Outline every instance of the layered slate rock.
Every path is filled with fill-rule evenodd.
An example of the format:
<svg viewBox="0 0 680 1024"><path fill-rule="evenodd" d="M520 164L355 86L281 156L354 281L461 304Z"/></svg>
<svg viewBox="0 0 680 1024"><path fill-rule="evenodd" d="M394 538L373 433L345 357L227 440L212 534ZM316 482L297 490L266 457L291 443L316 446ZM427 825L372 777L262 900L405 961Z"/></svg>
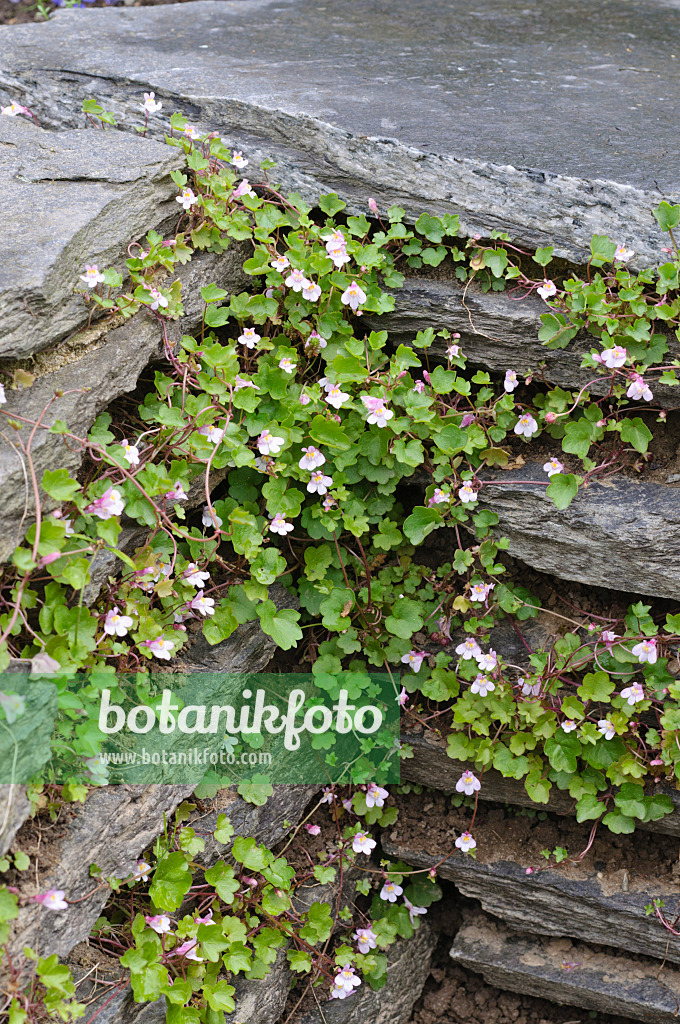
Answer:
<svg viewBox="0 0 680 1024"><path fill-rule="evenodd" d="M57 132L45 131L22 117L0 119L0 171L2 178L3 257L0 272L0 359L25 357L49 346L85 322L89 312L75 289L88 290L78 279L86 264L122 267L129 244L177 213L170 171L181 166L181 154L161 143L114 131L102 131L96 136L83 129Z"/></svg>
<svg viewBox="0 0 680 1024"><path fill-rule="evenodd" d="M677 893L660 891L661 887L649 879L646 889L606 891L596 872L583 879L573 879L551 868L527 874L526 869L513 860L501 859L484 862L456 851L442 861L442 854L436 855L425 851L430 844L427 826L424 821L422 841L400 840L398 829L382 842L383 851L389 856L420 868L437 867L438 876L451 880L463 895L479 900L483 909L517 930L537 935L581 938L587 935L590 942L600 945L614 945L619 949L680 963L680 947L668 941L668 934L655 917L646 915L644 907L660 897L669 908L677 906Z"/></svg>
<svg viewBox="0 0 680 1024"><path fill-rule="evenodd" d="M659 962L641 957L628 957L592 947L583 942L532 937L513 932L482 913L471 916L457 934L449 955L456 964L483 975L486 982L498 988L544 998L560 1003L616 1015L653 1024L675 1024L680 994L680 970L666 965L660 974Z"/></svg>
<svg viewBox="0 0 680 1024"><path fill-rule="evenodd" d="M677 143L672 98L678 81L674 51L680 56L680 11L656 0L633 0L623 8L613 0L603 0L595 22L588 0L534 7L521 0L491 0L478 12L462 0L394 1L387 22L382 0L368 0L359 7L348 0L320 6L313 0L253 0L246 4L205 0L168 11L158 8L123 8L110 11L65 11L46 24L0 29L1 97L29 104L44 125L80 127L82 98L95 97L129 124L142 122L138 107L143 89L154 89L164 104L164 115L179 107L201 128L216 130L252 155L267 154L279 160L278 179L312 198L323 190L336 189L364 210L370 194L384 207L398 201L414 214L423 208L459 214L468 233L500 228L527 244L555 244L557 254L583 262L593 233L605 233L630 243L643 263L657 258L662 239L650 212L662 195L672 199L680 193L678 171L669 156Z"/></svg>
<svg viewBox="0 0 680 1024"><path fill-rule="evenodd" d="M680 556L680 493L676 486L634 480L621 474L600 483L595 480L580 491L566 510L557 510L541 482L547 479L540 463L527 463L518 471L491 474L480 491L480 505L492 509L499 515L499 531L510 539L509 553L536 568L561 578L612 589L676 599L680 594L676 565Z"/></svg>

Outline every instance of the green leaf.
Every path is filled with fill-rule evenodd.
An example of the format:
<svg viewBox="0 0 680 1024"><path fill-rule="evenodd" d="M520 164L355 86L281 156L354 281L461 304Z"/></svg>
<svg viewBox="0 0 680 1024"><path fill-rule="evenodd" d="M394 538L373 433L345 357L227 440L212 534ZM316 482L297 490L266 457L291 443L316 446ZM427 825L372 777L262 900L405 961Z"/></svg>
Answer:
<svg viewBox="0 0 680 1024"><path fill-rule="evenodd" d="M646 453L653 436L651 432L644 422L640 417L629 418L625 417L621 422L621 439L632 446L635 450L641 453Z"/></svg>
<svg viewBox="0 0 680 1024"><path fill-rule="evenodd" d="M630 818L645 819L647 810L644 795L644 791L642 787L633 783L625 783L621 787L614 800L616 807L625 815Z"/></svg>
<svg viewBox="0 0 680 1024"><path fill-rule="evenodd" d="M435 529L444 523L444 519L440 512L435 508L429 508L417 506L412 513L408 516L403 525L403 530L406 536L412 544L417 545L421 544L426 537Z"/></svg>
<svg viewBox="0 0 680 1024"><path fill-rule="evenodd" d="M615 688L615 684L610 679L607 673L603 671L599 671L594 673L589 673L584 676L582 684L577 689L578 696L584 701L590 700L595 701L608 701L609 697Z"/></svg>
<svg viewBox="0 0 680 1024"><path fill-rule="evenodd" d="M615 834L632 834L635 830L635 820L616 810L606 814L602 820L605 825Z"/></svg>
<svg viewBox="0 0 680 1024"><path fill-rule="evenodd" d="M174 911L178 909L191 885L192 877L184 854L179 852L173 852L165 855L161 861L157 864L149 892L150 897L157 908L166 911Z"/></svg>
<svg viewBox="0 0 680 1024"><path fill-rule="evenodd" d="M579 823L588 820L597 820L605 811L606 805L595 796L591 794L586 794L576 803L576 818Z"/></svg>
<svg viewBox="0 0 680 1024"><path fill-rule="evenodd" d="M288 608L278 609L272 600L266 600L258 607L257 611L263 631L268 635L272 637L278 646L285 650L295 647L298 641L302 639L303 634L298 624L300 613L296 610Z"/></svg>
<svg viewBox="0 0 680 1024"><path fill-rule="evenodd" d="M578 480L581 479L573 474L564 474L560 473L552 476L546 491L547 495L552 499L557 509L562 510L568 507L571 502L578 492Z"/></svg>
<svg viewBox="0 0 680 1024"><path fill-rule="evenodd" d="M42 486L46 493L59 502L70 501L81 489L81 485L70 477L66 469L60 468L55 470L45 470L42 479Z"/></svg>
<svg viewBox="0 0 680 1024"><path fill-rule="evenodd" d="M663 231L669 231L676 227L680 221L680 205L670 205L666 200L662 201L657 209L653 211L654 216Z"/></svg>
<svg viewBox="0 0 680 1024"><path fill-rule="evenodd" d="M287 953L287 958L292 970L297 973L310 973L312 964L311 956L308 952L297 950L289 950Z"/></svg>
<svg viewBox="0 0 680 1024"><path fill-rule="evenodd" d="M205 871L205 879L209 884L213 886L221 900L229 906L233 902L234 896L241 886L235 876L234 868L223 861L219 860L215 865ZM227 840L218 840L222 842Z"/></svg>
<svg viewBox="0 0 680 1024"><path fill-rule="evenodd" d="M441 242L445 232L444 227L441 220L426 213L422 213L417 220L415 225L416 230L427 239L437 244Z"/></svg>
<svg viewBox="0 0 680 1024"><path fill-rule="evenodd" d="M397 598L392 607L392 614L385 619L385 625L389 632L403 639L408 639L421 628L423 621L421 613L422 605L418 602L405 598Z"/></svg>
<svg viewBox="0 0 680 1024"><path fill-rule="evenodd" d="M244 837L238 836L233 845L232 852L234 859L241 863L250 870L261 872L268 866L272 855L266 849L263 845L258 845L256 841L253 837Z"/></svg>
<svg viewBox="0 0 680 1024"><path fill-rule="evenodd" d="M551 262L553 253L553 246L548 246L544 248L538 248L534 256L532 257L535 262L542 266L546 266Z"/></svg>
<svg viewBox="0 0 680 1024"><path fill-rule="evenodd" d="M332 217L346 207L346 203L340 199L336 193L332 192L328 194L320 197L318 203L320 209L330 217Z"/></svg>
<svg viewBox="0 0 680 1024"><path fill-rule="evenodd" d="M340 450L346 450L351 447L351 443L345 432L341 426L333 420L327 419L321 415L316 415L310 424L309 433L311 438L319 444Z"/></svg>
<svg viewBox="0 0 680 1024"><path fill-rule="evenodd" d="M546 739L544 749L552 767L557 771L562 771L575 774L578 764L578 757L581 753L581 744L577 736L573 733L565 734L561 729L555 736Z"/></svg>

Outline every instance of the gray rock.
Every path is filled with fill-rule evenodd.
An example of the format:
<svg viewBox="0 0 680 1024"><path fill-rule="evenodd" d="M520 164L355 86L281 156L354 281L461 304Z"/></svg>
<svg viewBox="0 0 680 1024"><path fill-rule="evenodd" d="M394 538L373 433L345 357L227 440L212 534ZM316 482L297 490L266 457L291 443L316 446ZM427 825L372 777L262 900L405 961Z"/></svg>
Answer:
<svg viewBox="0 0 680 1024"><path fill-rule="evenodd" d="M83 437L99 413L117 397L134 390L139 376L149 361L160 356L162 349L162 331L156 319L143 310L127 322L109 329L103 323L83 332L58 348L53 355L54 369L48 363L43 374L28 389L7 391L6 412L35 422L49 405L40 422L47 428L59 419L66 422L71 433ZM0 443L0 562L7 560L33 521L35 505L26 460L16 443L16 437L4 426ZM243 247L235 246L221 256L201 252L177 271L188 300L184 318L168 327L172 342L193 329L202 315L201 286L211 280L230 292L242 289L247 280L242 271ZM83 457L72 441L66 444L60 435L39 428L35 434L30 449L38 483L45 469L64 467L74 476ZM94 596L116 561L111 556L105 566L100 559L101 580L92 589ZM27 444L32 428L28 422L16 434ZM49 510L56 504L43 494L44 509ZM63 393L55 399L56 391Z"/></svg>
<svg viewBox="0 0 680 1024"><path fill-rule="evenodd" d="M677 598L680 593L675 565L680 555L680 505L677 488L660 483L639 481L620 475L601 483L593 482L578 494L566 510L558 511L542 485L528 482L547 480L540 464L528 463L518 471L491 474L480 491L480 506L493 509L499 516L498 532L510 539L509 553L541 571L586 584L658 597Z"/></svg>
<svg viewBox="0 0 680 1024"><path fill-rule="evenodd" d="M528 244L554 243L558 254L583 261L593 232L626 238L644 262L656 259L662 238L650 213L662 194L677 197L680 183L668 155L676 145L672 98L679 74L668 55L680 46L680 14L674 7L649 0L634 0L623 9L612 0L600 5L595 25L588 0L537 10L520 0L493 0L478 12L462 1L429 0L416 6L403 0L390 4L388 25L381 0L357 5L341 0L329 9L310 0L281 4L271 0L226 5L213 0L166 12L157 8L121 8L111 11L64 11L46 24L2 28L0 55L3 95L32 106L42 124L82 125L81 99L95 96L130 124L141 123L140 104L143 89L153 88L164 103L163 116L179 106L201 128L218 129L253 156L260 152L279 159L278 179L313 196L332 187L364 209L371 194L383 208L396 201L413 213L424 208L461 214L466 232L503 228Z"/></svg>
<svg viewBox="0 0 680 1024"><path fill-rule="evenodd" d="M51 757L51 739L57 714L57 689L52 683L28 679L28 675L19 675L0 673L0 690L24 696L25 709L12 724L5 721L0 729L0 783L9 786L28 783ZM4 815L0 811L0 825Z"/></svg>
<svg viewBox="0 0 680 1024"><path fill-rule="evenodd" d="M436 934L429 924L421 920L420 927L410 939L399 939L387 949L387 984L381 989L375 992L365 983L347 999L320 1001L326 997L320 993L315 1009L305 1013L299 1019L299 1024L363 1024L366 1020L376 1024L405 1024L410 1018L413 1007L420 995L430 971L430 962L436 942Z"/></svg>
<svg viewBox="0 0 680 1024"><path fill-rule="evenodd" d="M544 998L557 1003L571 1005L655 1024L675 1024L680 996L680 970L667 966L660 975L658 962L641 957L616 956L603 950L596 950L582 942L531 937L515 933L480 912L471 917L457 933L450 955L454 963L482 975L487 983L501 989Z"/></svg>
<svg viewBox="0 0 680 1024"><path fill-rule="evenodd" d="M472 284L466 292L461 282L429 279L420 276L406 279L402 288L394 291L395 309L379 316L365 315L365 323L369 328L388 331L392 345L410 344L418 331L431 326L436 332L443 329L461 334L460 344L470 366L479 366L501 375L510 367L523 375L532 372L536 380L544 380L565 388L580 388L593 379L593 372L580 369L583 354L599 347L595 339L583 331L564 349L550 350L539 341L538 332L541 327L540 314L547 312L547 305L534 294L518 300L503 292L483 292L479 286ZM654 384L655 401L669 409L680 408L680 387ZM437 339L428 351L430 360L445 362L445 341ZM609 383L595 384L589 390L599 395L609 389Z"/></svg>
<svg viewBox="0 0 680 1024"><path fill-rule="evenodd" d="M89 310L73 289L86 287L78 279L86 263L122 268L128 244L177 214L174 185L168 174L181 165L181 155L163 144L114 131L101 132L96 138L84 129L49 133L24 119L3 117L0 126L0 170L3 180L4 255L0 277L0 358L21 358L48 346L87 321Z"/></svg>
<svg viewBox="0 0 680 1024"><path fill-rule="evenodd" d="M438 876L452 881L463 895L479 900L484 910L518 930L539 935L581 938L585 935L593 943L680 963L680 946L668 941L668 934L653 915L646 917L644 907L660 897L668 908L675 908L678 893L662 891L659 883L649 878L646 889L641 887L625 891L603 872L602 880L594 873L585 880L571 879L558 870L546 868L527 876L526 869L513 861L502 859L483 862L455 851L437 869ZM410 840L401 842L397 831L382 840L382 848L386 854L419 868L435 866L442 858L426 852L428 844L427 830L424 822L422 846Z"/></svg>
<svg viewBox="0 0 680 1024"><path fill-rule="evenodd" d="M445 741L440 737L429 734L421 735L409 731L402 734L401 740L412 748L413 756L401 761L401 776L403 781L407 781L452 794L462 773L470 768L470 764L461 762L448 756ZM479 792L480 800L531 808L535 810L545 810L562 815L574 813L575 802L566 791L561 791L553 784L547 804L540 805L531 800L522 781L504 777L500 772L488 767L484 771L482 788ZM655 833L680 837L680 793L670 786L656 786L653 792L666 794L676 806L672 813L656 821L636 822L636 828Z"/></svg>
<svg viewBox="0 0 680 1024"><path fill-rule="evenodd" d="M10 847L18 830L30 814L31 806L26 793L26 787L16 784L2 784L0 788L0 856L4 855Z"/></svg>

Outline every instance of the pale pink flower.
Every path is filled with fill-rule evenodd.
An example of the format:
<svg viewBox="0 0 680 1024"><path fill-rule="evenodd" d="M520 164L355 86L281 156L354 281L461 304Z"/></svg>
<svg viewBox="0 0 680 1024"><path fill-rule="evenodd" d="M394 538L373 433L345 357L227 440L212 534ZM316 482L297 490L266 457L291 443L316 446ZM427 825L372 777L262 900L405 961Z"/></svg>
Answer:
<svg viewBox="0 0 680 1024"><path fill-rule="evenodd" d="M331 510L336 504L335 500L331 497L327 496L324 500L322 504L323 510L327 512Z"/></svg>
<svg viewBox="0 0 680 1024"><path fill-rule="evenodd" d="M138 465L140 461L139 449L134 445L130 444L127 439L123 439L120 444L123 450L124 456L130 465Z"/></svg>
<svg viewBox="0 0 680 1024"><path fill-rule="evenodd" d="M187 494L181 481L175 481L173 487L168 491L164 495L166 499L174 501L181 501L187 499Z"/></svg>
<svg viewBox="0 0 680 1024"><path fill-rule="evenodd" d="M415 917L427 914L427 908L416 906L410 902L408 898L404 895L404 904L408 911L411 924L415 925Z"/></svg>
<svg viewBox="0 0 680 1024"><path fill-rule="evenodd" d="M240 170L246 167L249 163L248 159L244 158L241 151L234 151L232 155L231 164Z"/></svg>
<svg viewBox="0 0 680 1024"><path fill-rule="evenodd" d="M326 243L326 250L330 253L334 250L346 246L346 240L344 235L341 231L336 229L329 235L323 236L324 240Z"/></svg>
<svg viewBox="0 0 680 1024"><path fill-rule="evenodd" d="M485 671L493 671L497 664L497 654L493 649L489 649L488 653L485 654L481 652L475 656L480 670Z"/></svg>
<svg viewBox="0 0 680 1024"><path fill-rule="evenodd" d="M449 360L456 358L460 355L460 346L456 344L452 344L447 347L446 352L447 356Z"/></svg>
<svg viewBox="0 0 680 1024"><path fill-rule="evenodd" d="M276 513L270 523L269 528L271 532L284 536L289 532L293 531L294 527L293 524L287 522L283 514L281 513Z"/></svg>
<svg viewBox="0 0 680 1024"><path fill-rule="evenodd" d="M263 455L278 455L285 441L285 438L273 435L269 430L265 429L259 436L256 441L259 452Z"/></svg>
<svg viewBox="0 0 680 1024"><path fill-rule="evenodd" d="M68 908L68 904L64 899L65 894L64 890L50 889L46 893L33 896L32 900L40 904L47 909L54 910L63 910Z"/></svg>
<svg viewBox="0 0 680 1024"><path fill-rule="evenodd" d="M326 402L335 408L340 409L345 402L349 400L351 396L347 393L344 393L338 385L333 385L327 392L325 398Z"/></svg>
<svg viewBox="0 0 680 1024"><path fill-rule="evenodd" d="M255 328L248 327L243 329L242 333L237 340L239 343L243 344L249 349L255 349L257 344L262 337L256 332Z"/></svg>
<svg viewBox="0 0 680 1024"><path fill-rule="evenodd" d="M322 797L320 801L321 804L331 804L335 799L335 795L333 791L330 787L324 788Z"/></svg>
<svg viewBox="0 0 680 1024"><path fill-rule="evenodd" d="M605 739L606 740L610 740L617 734L614 726L608 718L598 721L598 730Z"/></svg>
<svg viewBox="0 0 680 1024"><path fill-rule="evenodd" d="M160 307L165 308L169 306L169 301L157 288L151 288L149 293L152 301L148 304L151 310L156 310Z"/></svg>
<svg viewBox="0 0 680 1024"><path fill-rule="evenodd" d="M392 903L396 903L398 896L403 895L403 888L397 883L386 880L383 885L379 895L382 900Z"/></svg>
<svg viewBox="0 0 680 1024"><path fill-rule="evenodd" d="M627 262L631 259L634 254L634 250L625 248L625 243L619 243L616 247L614 258L616 261Z"/></svg>
<svg viewBox="0 0 680 1024"><path fill-rule="evenodd" d="M190 562L182 574L181 578L183 582L196 587L203 587L203 584L209 580L210 576L210 572L200 570L195 562Z"/></svg>
<svg viewBox="0 0 680 1024"><path fill-rule="evenodd" d="M152 870L151 866L147 862L140 858L136 863L136 870L132 877L137 880L146 880L150 874Z"/></svg>
<svg viewBox="0 0 680 1024"><path fill-rule="evenodd" d="M84 510L86 514L90 514L105 520L123 513L125 506L119 491L113 487L109 487L100 498L96 499Z"/></svg>
<svg viewBox="0 0 680 1024"><path fill-rule="evenodd" d="M304 453L305 453L299 461L299 467L304 470L312 471L321 467L326 461L325 457L318 448L311 446L301 448Z"/></svg>
<svg viewBox="0 0 680 1024"><path fill-rule="evenodd" d="M377 845L375 840L364 831L358 831L353 837L352 848L355 853L362 853L370 857L371 852Z"/></svg>
<svg viewBox="0 0 680 1024"><path fill-rule="evenodd" d="M623 689L619 695L625 700L626 700L629 706L633 706L637 703L645 699L644 687L639 683L635 682Z"/></svg>
<svg viewBox="0 0 680 1024"><path fill-rule="evenodd" d="M308 287L309 283L302 272L302 271L296 268L292 268L290 273L285 282L286 286L290 288L297 293L301 292L303 288Z"/></svg>
<svg viewBox="0 0 680 1024"><path fill-rule="evenodd" d="M203 962L203 958L197 955L197 939L189 939L172 951L175 955L182 956L186 959L201 963Z"/></svg>
<svg viewBox="0 0 680 1024"><path fill-rule="evenodd" d="M303 298L309 301L317 301L321 294L321 287L316 283L308 280L305 287L303 287L302 294Z"/></svg>
<svg viewBox="0 0 680 1024"><path fill-rule="evenodd" d="M0 405L5 404L7 400L6 397L4 385L0 384Z"/></svg>
<svg viewBox="0 0 680 1024"><path fill-rule="evenodd" d="M200 137L200 134L196 128L192 125L187 125L183 131L183 134L193 141Z"/></svg>
<svg viewBox="0 0 680 1024"><path fill-rule="evenodd" d="M168 934L171 930L171 919L165 914L157 914L155 915L145 915L144 919L147 925L159 934Z"/></svg>
<svg viewBox="0 0 680 1024"><path fill-rule="evenodd" d="M386 427L388 420L392 419L394 414L392 410L387 409L382 399L371 396L361 396L361 400L368 412L367 423L374 424L381 428Z"/></svg>
<svg viewBox="0 0 680 1024"><path fill-rule="evenodd" d="M92 289L105 280L105 275L99 271L97 264L93 265L86 265L84 274L79 276L79 280L83 281L88 287Z"/></svg>
<svg viewBox="0 0 680 1024"><path fill-rule="evenodd" d="M542 286L538 287L537 292L545 301L555 295L558 290L552 280L545 279Z"/></svg>
<svg viewBox="0 0 680 1024"><path fill-rule="evenodd" d="M451 497L450 493L440 488L436 487L432 495L428 501L428 507L432 507L438 504L450 501Z"/></svg>
<svg viewBox="0 0 680 1024"><path fill-rule="evenodd" d="M466 771L465 770L456 784L456 791L459 793L463 793L468 796L472 796L473 794L481 789L481 784L478 778L470 771Z"/></svg>
<svg viewBox="0 0 680 1024"><path fill-rule="evenodd" d="M220 428L213 424L206 424L199 428L198 433L205 437L211 444L219 444L223 440L224 434L224 429Z"/></svg>
<svg viewBox="0 0 680 1024"><path fill-rule="evenodd" d="M237 392L242 389L253 388L251 389L260 390L260 387L252 382L245 379L237 375L235 379L234 386L234 391Z"/></svg>
<svg viewBox="0 0 680 1024"><path fill-rule="evenodd" d="M307 823L305 826L306 831L312 836L316 836L320 834L321 830L319 825Z"/></svg>
<svg viewBox="0 0 680 1024"><path fill-rule="evenodd" d="M192 610L199 612L204 617L215 615L215 602L213 598L204 596L204 591L200 590L191 602L190 606Z"/></svg>
<svg viewBox="0 0 680 1024"><path fill-rule="evenodd" d="M28 114L28 108L13 102L7 106L0 108L0 114L5 116L14 117L23 114Z"/></svg>
<svg viewBox="0 0 680 1024"><path fill-rule="evenodd" d="M658 656L657 647L657 642L655 638L647 639L641 641L632 648L632 652L638 659L639 663L647 662L653 665L657 660Z"/></svg>
<svg viewBox="0 0 680 1024"><path fill-rule="evenodd" d="M303 391L300 396L299 401L302 406L305 406L311 402L311 398Z"/></svg>
<svg viewBox="0 0 680 1024"><path fill-rule="evenodd" d="M388 791L374 783L372 783L367 786L365 798L367 807L372 808L373 806L380 808L384 805L384 801L389 795Z"/></svg>
<svg viewBox="0 0 680 1024"><path fill-rule="evenodd" d="M488 693L495 691L495 683L480 671L471 684L470 691L471 692L482 697L486 697Z"/></svg>
<svg viewBox="0 0 680 1024"><path fill-rule="evenodd" d="M417 380L414 385L413 390L419 394L424 392L426 386L424 380Z"/></svg>
<svg viewBox="0 0 680 1024"><path fill-rule="evenodd" d="M295 370L298 364L294 362L292 358L288 357L283 357L279 362L278 367L288 374L292 374Z"/></svg>
<svg viewBox="0 0 680 1024"><path fill-rule="evenodd" d="M544 472L550 477L556 474L563 473L564 467L560 460L555 457L551 457L543 466Z"/></svg>
<svg viewBox="0 0 680 1024"><path fill-rule="evenodd" d="M247 178L243 178L239 185L232 193L232 198L239 198L245 195L251 198L256 198L256 194L250 185Z"/></svg>
<svg viewBox="0 0 680 1024"><path fill-rule="evenodd" d="M466 854L471 850L476 848L476 842L469 831L464 831L455 841L454 845L464 853Z"/></svg>
<svg viewBox="0 0 680 1024"><path fill-rule="evenodd" d="M279 256L270 264L272 268L281 273L288 267L290 266L290 262L288 258L284 255Z"/></svg>
<svg viewBox="0 0 680 1024"><path fill-rule="evenodd" d="M458 490L458 498L464 503L474 502L477 501L478 492L474 490L470 483L466 483Z"/></svg>
<svg viewBox="0 0 680 1024"><path fill-rule="evenodd" d="M323 496L332 485L332 477L323 474L322 470L318 470L312 473L311 478L307 485L307 491L310 493L316 493L320 496Z"/></svg>
<svg viewBox="0 0 680 1024"><path fill-rule="evenodd" d="M377 942L377 934L369 927L367 928L360 928L353 934L353 938L357 943L359 951L363 954L367 954L372 949L376 948Z"/></svg>
<svg viewBox="0 0 680 1024"><path fill-rule="evenodd" d="M636 401L643 399L648 402L652 400L653 394L651 390L641 375L635 373L626 393L628 397Z"/></svg>
<svg viewBox="0 0 680 1024"><path fill-rule="evenodd" d="M468 637L465 641L461 642L455 649L456 653L461 656L463 660L468 660L479 657L482 653L478 644L474 638Z"/></svg>
<svg viewBox="0 0 680 1024"><path fill-rule="evenodd" d="M561 724L562 729L565 733L569 733L577 728L577 724L575 721L566 719Z"/></svg>
<svg viewBox="0 0 680 1024"><path fill-rule="evenodd" d="M333 981L333 986L331 992L331 998L336 998L343 999L352 994L355 988L361 984L361 980L355 975L355 968L348 965L346 965L339 970Z"/></svg>
<svg viewBox="0 0 680 1024"><path fill-rule="evenodd" d="M403 686L400 692L396 699L400 707L405 707L408 702L409 698L408 694L405 688Z"/></svg>
<svg viewBox="0 0 680 1024"><path fill-rule="evenodd" d="M155 99L155 94L153 91L148 93L144 93L144 103L139 106L146 114L154 114L162 109L162 102Z"/></svg>
<svg viewBox="0 0 680 1024"><path fill-rule="evenodd" d="M214 528L215 522L219 528L223 525L223 520L213 511L212 515L208 505L204 505L202 513L202 525L207 528Z"/></svg>
<svg viewBox="0 0 680 1024"><path fill-rule="evenodd" d="M476 583L471 586L470 590L469 599L473 602L484 602L495 587L494 583L487 584L481 583Z"/></svg>
<svg viewBox="0 0 680 1024"><path fill-rule="evenodd" d="M534 417L529 413L524 413L518 420L514 428L514 433L521 436L531 437L538 429L538 424Z"/></svg>
<svg viewBox="0 0 680 1024"><path fill-rule="evenodd" d="M517 683L522 683L521 694L524 696L539 696L542 688L542 681L540 680L533 684L524 680L521 676Z"/></svg>
<svg viewBox="0 0 680 1024"><path fill-rule="evenodd" d="M133 625L133 619L127 615L119 613L119 608L116 606L107 613L104 624L104 632L112 636L123 637L127 635L128 631Z"/></svg>
<svg viewBox="0 0 680 1024"><path fill-rule="evenodd" d="M504 388L506 392L510 393L515 390L519 383L517 375L515 371L508 369L506 372L504 382Z"/></svg>
<svg viewBox="0 0 680 1024"><path fill-rule="evenodd" d="M627 350L623 347L617 345L602 351L600 358L606 367L612 369L620 367L624 365L628 356Z"/></svg>
<svg viewBox="0 0 680 1024"><path fill-rule="evenodd" d="M170 660L174 646L172 642L164 639L162 635L151 640L143 641L142 642L154 656L161 660Z"/></svg>
<svg viewBox="0 0 680 1024"><path fill-rule="evenodd" d="M17 694L8 694L0 690L0 707L4 711L7 723L11 725L20 717L25 713L26 707L25 697Z"/></svg>
<svg viewBox="0 0 680 1024"><path fill-rule="evenodd" d="M206 925L212 923L213 917L213 912L210 907L205 914L201 916L195 918L196 924L204 924Z"/></svg>
<svg viewBox="0 0 680 1024"><path fill-rule="evenodd" d="M428 652L411 650L406 654L401 657L401 663L409 666L414 673L419 673L423 660L428 656Z"/></svg>
<svg viewBox="0 0 680 1024"><path fill-rule="evenodd" d="M181 205L184 210L187 211L197 202L197 197L191 188L187 187L182 190L179 196L175 197L177 202Z"/></svg>
<svg viewBox="0 0 680 1024"><path fill-rule="evenodd" d="M352 281L351 283L341 296L341 302L346 305L349 305L352 310L356 311L360 305L366 301L366 294L356 282Z"/></svg>
<svg viewBox="0 0 680 1024"><path fill-rule="evenodd" d="M605 645L608 651L612 652L612 645L615 640L619 639L619 636L612 631L606 630L601 633L601 638Z"/></svg>
<svg viewBox="0 0 680 1024"><path fill-rule="evenodd" d="M339 269L346 263L350 261L350 257L345 248L344 247L340 247L329 252L328 254L336 268Z"/></svg>

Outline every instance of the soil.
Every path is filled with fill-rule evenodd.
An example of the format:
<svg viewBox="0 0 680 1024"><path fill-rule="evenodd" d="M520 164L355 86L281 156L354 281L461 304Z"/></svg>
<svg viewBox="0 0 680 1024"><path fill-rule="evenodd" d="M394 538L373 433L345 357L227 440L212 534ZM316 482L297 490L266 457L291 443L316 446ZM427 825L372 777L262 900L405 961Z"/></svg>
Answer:
<svg viewBox="0 0 680 1024"><path fill-rule="evenodd" d="M680 864L677 838L637 831L631 835L615 835L603 826L599 829L588 853L579 861L574 861L588 845L591 823L578 824L574 819L531 809L514 808L479 802L473 830L477 844L476 855L480 863L511 861L535 871L550 868L573 880L583 881L595 875L605 896L627 890L680 895ZM471 811L466 807L455 808L447 795L436 792L410 793L397 797L399 817L389 839L402 847L427 850L434 857L443 857L453 852L455 836L470 827ZM554 860L548 863L540 851L553 850L557 847L565 848L571 858L556 866Z"/></svg>

